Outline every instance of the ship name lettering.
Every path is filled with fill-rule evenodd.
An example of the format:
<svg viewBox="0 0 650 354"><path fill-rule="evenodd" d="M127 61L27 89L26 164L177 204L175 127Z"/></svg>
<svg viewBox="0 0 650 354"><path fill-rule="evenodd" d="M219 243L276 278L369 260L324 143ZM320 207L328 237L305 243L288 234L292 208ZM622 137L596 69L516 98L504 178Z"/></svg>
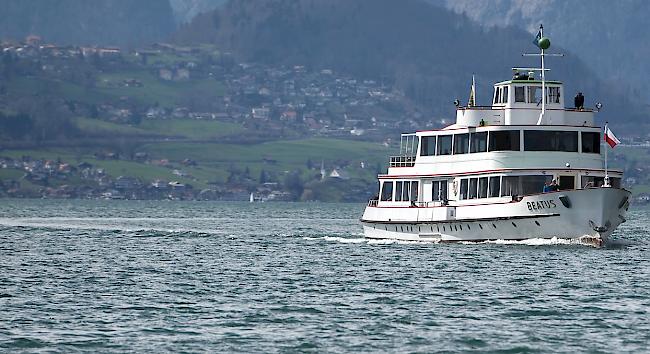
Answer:
<svg viewBox="0 0 650 354"><path fill-rule="evenodd" d="M531 211L536 211L544 209L548 209L557 208L556 204L554 200L543 200L539 201L527 202L527 206L530 212Z"/></svg>

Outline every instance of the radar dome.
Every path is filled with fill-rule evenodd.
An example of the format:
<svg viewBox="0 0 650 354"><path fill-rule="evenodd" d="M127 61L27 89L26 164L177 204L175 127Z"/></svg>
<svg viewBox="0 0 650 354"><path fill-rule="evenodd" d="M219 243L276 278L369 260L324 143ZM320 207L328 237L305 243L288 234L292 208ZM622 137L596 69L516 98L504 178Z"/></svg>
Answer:
<svg viewBox="0 0 650 354"><path fill-rule="evenodd" d="M549 48L551 43L549 38L545 37L539 38L538 45L541 49L545 50Z"/></svg>

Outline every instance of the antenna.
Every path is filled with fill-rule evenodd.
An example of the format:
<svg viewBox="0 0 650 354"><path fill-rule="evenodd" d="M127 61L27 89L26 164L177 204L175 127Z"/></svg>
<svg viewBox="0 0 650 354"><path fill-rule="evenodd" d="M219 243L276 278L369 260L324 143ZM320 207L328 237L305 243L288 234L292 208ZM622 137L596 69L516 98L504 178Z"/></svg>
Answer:
<svg viewBox="0 0 650 354"><path fill-rule="evenodd" d="M541 125L543 121L546 109L546 103L547 97L545 81L545 72L551 70L546 68L545 67L545 56L563 57L565 54L548 53L544 52L550 47L550 39L549 39L543 35L543 26L541 23L539 30L533 42L541 51L539 54L535 53L525 53L521 56L540 56L541 60L541 68L513 68L513 70L521 70L523 69L533 71L540 71L542 86L541 112L538 120L537 125Z"/></svg>

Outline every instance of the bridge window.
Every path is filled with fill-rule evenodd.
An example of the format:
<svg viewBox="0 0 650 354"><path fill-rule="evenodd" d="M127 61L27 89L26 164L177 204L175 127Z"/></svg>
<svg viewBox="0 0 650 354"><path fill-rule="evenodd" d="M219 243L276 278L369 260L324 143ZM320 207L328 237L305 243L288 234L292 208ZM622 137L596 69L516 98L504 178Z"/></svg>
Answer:
<svg viewBox="0 0 650 354"><path fill-rule="evenodd" d="M499 176L495 176L493 177L489 177L489 197L499 197L500 195L500 178Z"/></svg>
<svg viewBox="0 0 650 354"><path fill-rule="evenodd" d="M526 151L553 151L574 152L578 152L578 136L577 132L555 131L544 131L526 130L524 133L524 146Z"/></svg>
<svg viewBox="0 0 650 354"><path fill-rule="evenodd" d="M523 86L517 86L519 87L515 87L515 102L521 102L521 103L525 102L525 90Z"/></svg>
<svg viewBox="0 0 650 354"><path fill-rule="evenodd" d="M527 94L528 98L527 102L530 103L537 103L535 104L541 103L541 88L537 86L528 86Z"/></svg>
<svg viewBox="0 0 650 354"><path fill-rule="evenodd" d="M482 152L486 152L487 150L487 137L488 133L486 132L481 132L477 133L472 133L471 136L471 144L470 148L472 153Z"/></svg>
<svg viewBox="0 0 650 354"><path fill-rule="evenodd" d="M392 201L393 197L393 181L383 181L382 184L381 201Z"/></svg>
<svg viewBox="0 0 650 354"><path fill-rule="evenodd" d="M600 154L600 132L581 132L582 148L582 153L595 153Z"/></svg>
<svg viewBox="0 0 650 354"><path fill-rule="evenodd" d="M437 151L437 155L451 155L452 147L452 136L450 135L440 135L442 136L438 136Z"/></svg>
<svg viewBox="0 0 650 354"><path fill-rule="evenodd" d="M508 101L508 86L505 86L501 87L495 87L494 102L494 104L500 104L507 103Z"/></svg>
<svg viewBox="0 0 650 354"><path fill-rule="evenodd" d="M447 185L448 187L448 182L445 180L441 181L433 181L432 186L432 200L435 201L442 201L447 200L448 194Z"/></svg>
<svg viewBox="0 0 650 354"><path fill-rule="evenodd" d="M423 156L434 156L435 154L436 142L436 136L423 136L425 137L421 137L421 148L420 155Z"/></svg>
<svg viewBox="0 0 650 354"><path fill-rule="evenodd" d="M455 134L454 137L454 154L465 154L469 152L469 133L464 133L466 134Z"/></svg>
<svg viewBox="0 0 650 354"><path fill-rule="evenodd" d="M548 95L547 99L547 103L555 103L559 104L560 102L560 88L558 87L548 87L547 89Z"/></svg>
<svg viewBox="0 0 650 354"><path fill-rule="evenodd" d="M489 131L489 151L520 151L520 131L516 130L507 130L503 131Z"/></svg>

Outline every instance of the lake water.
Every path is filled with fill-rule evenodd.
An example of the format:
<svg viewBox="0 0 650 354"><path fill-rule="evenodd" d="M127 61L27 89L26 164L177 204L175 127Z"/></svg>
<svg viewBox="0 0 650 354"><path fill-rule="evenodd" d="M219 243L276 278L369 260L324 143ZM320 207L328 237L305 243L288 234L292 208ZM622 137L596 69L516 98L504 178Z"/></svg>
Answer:
<svg viewBox="0 0 650 354"><path fill-rule="evenodd" d="M364 205L348 204L91 201L0 200L0 351L207 351L282 352L293 351L376 352L486 351L493 352L642 352L650 350L650 210L633 208L628 221L617 230L612 243L601 249L555 241L519 243L439 244L392 242L369 242L363 238L358 220Z"/></svg>

